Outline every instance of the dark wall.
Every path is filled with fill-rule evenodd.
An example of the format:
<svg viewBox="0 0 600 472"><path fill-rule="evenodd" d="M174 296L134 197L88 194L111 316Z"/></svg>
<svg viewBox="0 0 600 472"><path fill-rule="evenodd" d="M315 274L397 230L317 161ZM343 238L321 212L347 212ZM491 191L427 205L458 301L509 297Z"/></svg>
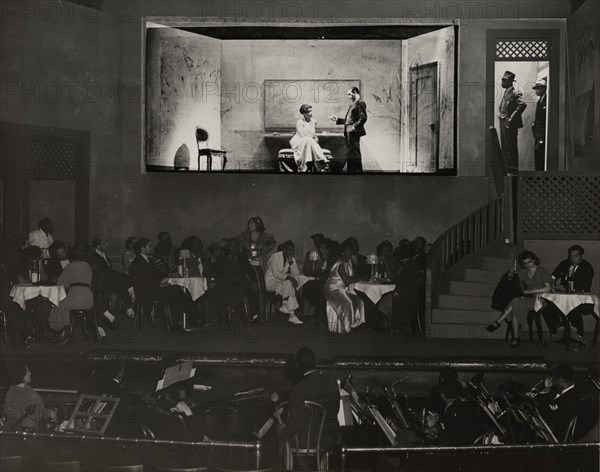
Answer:
<svg viewBox="0 0 600 472"><path fill-rule="evenodd" d="M527 24L521 17L565 18L571 10L569 1L531 2L515 17L514 5L482 0L470 8L455 2L331 2L335 11L320 11L317 19L346 18L362 21L366 18L390 18L390 22L418 21L426 16L445 23L456 12L461 18L459 80L473 83L474 95L464 94L458 105L459 126L458 135L460 177L340 177L325 184L308 178L294 180L279 176L243 176L142 174L143 83L142 16L215 18L244 21L244 7L257 2L198 2L170 1L106 2L102 12L69 3L27 1L11 4L12 10L2 10L2 25L0 29L1 91L0 121L89 130L91 139L91 234L102 233L120 245L129 234L148 234L153 237L159 229L169 228L177 239L194 231L205 240L241 232L249 215L261 215L278 239L291 237L301 243L316 229L341 237L354 233L367 249L383 238L413 237L420 233L433 240L444 229L488 201L487 183L485 170L485 33L488 28L561 28L561 20L538 20ZM289 10L285 22L315 21L314 2L294 2L303 17Z"/></svg>

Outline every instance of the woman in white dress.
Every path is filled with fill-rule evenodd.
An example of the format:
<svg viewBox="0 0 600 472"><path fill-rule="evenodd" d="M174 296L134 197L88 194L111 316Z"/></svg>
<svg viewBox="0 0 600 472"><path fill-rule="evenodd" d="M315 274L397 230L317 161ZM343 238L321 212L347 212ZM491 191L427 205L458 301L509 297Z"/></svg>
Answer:
<svg viewBox="0 0 600 472"><path fill-rule="evenodd" d="M332 267L324 286L324 294L326 301L326 312L329 332L348 333L352 329L357 327L365 322L365 310L364 303L356 293L349 287L351 283L358 281L360 279L354 273L352 266L351 259L353 253L351 244L344 244L342 247L342 257Z"/></svg>
<svg viewBox="0 0 600 472"><path fill-rule="evenodd" d="M312 118L312 106L304 103L300 108L300 113L304 116L298 120L296 126L296 133L290 141L290 145L294 152L294 158L299 172L307 172L308 168L308 163L313 163L314 167L317 172L324 168L323 164L328 162L319 144L316 134L316 126L317 122Z"/></svg>

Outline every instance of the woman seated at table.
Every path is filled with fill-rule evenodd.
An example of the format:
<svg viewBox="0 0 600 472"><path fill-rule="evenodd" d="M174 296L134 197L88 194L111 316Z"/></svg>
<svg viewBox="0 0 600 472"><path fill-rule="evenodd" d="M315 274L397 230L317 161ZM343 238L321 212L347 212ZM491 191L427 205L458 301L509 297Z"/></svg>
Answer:
<svg viewBox="0 0 600 472"><path fill-rule="evenodd" d="M518 276L522 290L522 296L513 298L513 299L504 310L501 316L492 324L485 328L490 332L494 332L500 327L502 322L506 320L509 324L511 328L513 336L511 347L516 347L520 345L519 328L519 321L525 319L529 311L534 310L535 294L550 292L552 280L548 271L540 266L540 259L531 251L525 250L519 254L518 261L521 268L515 273L514 268L509 272L514 276Z"/></svg>
<svg viewBox="0 0 600 472"><path fill-rule="evenodd" d="M351 283L361 280L354 272L351 260L353 252L353 248L350 242L347 241L342 244L341 250L342 254L340 259L333 265L324 286L324 294L326 301L326 312L329 331L340 333L348 333L352 329L357 327L365 322L365 312L364 303L354 290L349 287Z"/></svg>
<svg viewBox="0 0 600 472"><path fill-rule="evenodd" d="M64 242L60 240L56 240L51 244L49 249L50 257L45 263L45 269L48 280L53 283L56 283L63 270L70 262L67 252L67 248Z"/></svg>
<svg viewBox="0 0 600 472"><path fill-rule="evenodd" d="M312 117L312 106L304 103L299 110L302 117L296 122L296 132L290 141L290 145L294 152L294 158L299 172L306 172L312 169L320 172L326 169L327 158L325 157L321 148L318 142L318 138L316 135L316 126L317 122Z"/></svg>
<svg viewBox="0 0 600 472"><path fill-rule="evenodd" d="M16 360L5 370L13 377L12 381L8 381L11 385L4 399L3 414L7 419L4 430L24 430L37 431L46 427L56 422L57 416L57 412L56 408L52 408L46 409L42 399L38 393L31 387L32 375L27 364L21 360Z"/></svg>
<svg viewBox="0 0 600 472"><path fill-rule="evenodd" d="M266 262L270 254L276 243L274 237L265 231L265 226L262 218L258 216L253 216L248 221L246 231L239 234L236 238L241 245L242 252L247 259L257 261L264 272L266 266Z"/></svg>
<svg viewBox="0 0 600 472"><path fill-rule="evenodd" d="M305 299L308 303L304 303L304 318L313 316L315 311L322 305L324 284L328 277L331 269L339 257L339 244L328 239L323 239L317 243L319 257L317 261L305 261L303 268L304 275L315 277L316 279L307 282L303 289L303 294Z"/></svg>
<svg viewBox="0 0 600 472"><path fill-rule="evenodd" d="M93 296L91 289L92 277L92 269L90 265L84 261L84 249L79 246L74 246L71 250L70 255L71 263L65 267L57 281L57 285L62 285L67 292L67 297L60 301L58 306L53 306L50 313L49 320L50 327L59 333L56 341L60 343L66 342L69 338L70 322L70 310L88 310L92 308L94 303Z"/></svg>

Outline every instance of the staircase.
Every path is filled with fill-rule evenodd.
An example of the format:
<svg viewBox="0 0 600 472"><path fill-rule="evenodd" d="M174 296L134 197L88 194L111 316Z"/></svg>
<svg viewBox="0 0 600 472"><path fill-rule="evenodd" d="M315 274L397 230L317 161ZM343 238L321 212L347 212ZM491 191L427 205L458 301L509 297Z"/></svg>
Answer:
<svg viewBox="0 0 600 472"><path fill-rule="evenodd" d="M464 269L464 277L453 279L450 282L448 291L439 295L433 309L427 333L428 337L435 338L493 339L502 339L505 333L504 327L493 333L486 332L485 327L497 319L501 312L491 309L491 299L496 286L503 274L512 267L514 260L494 257L484 257L475 260Z"/></svg>

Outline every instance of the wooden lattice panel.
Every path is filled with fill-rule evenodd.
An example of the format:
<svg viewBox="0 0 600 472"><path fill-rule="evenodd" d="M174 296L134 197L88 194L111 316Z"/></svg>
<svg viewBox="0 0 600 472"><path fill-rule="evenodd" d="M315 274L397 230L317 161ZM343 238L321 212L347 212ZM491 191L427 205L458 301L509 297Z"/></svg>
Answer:
<svg viewBox="0 0 600 472"><path fill-rule="evenodd" d="M553 239L571 238L580 239L595 239L600 238L600 175L566 175L536 173L520 178L520 190L519 207L522 235L526 238Z"/></svg>
<svg viewBox="0 0 600 472"><path fill-rule="evenodd" d="M541 60L549 60L549 44L547 40L507 40L505 41L498 41L496 45L496 60L530 61Z"/></svg>
<svg viewBox="0 0 600 472"><path fill-rule="evenodd" d="M77 161L77 156L79 147L78 142L74 140L38 137L33 136L31 143L31 160L32 178L40 180L73 180L75 177L75 172Z"/></svg>

